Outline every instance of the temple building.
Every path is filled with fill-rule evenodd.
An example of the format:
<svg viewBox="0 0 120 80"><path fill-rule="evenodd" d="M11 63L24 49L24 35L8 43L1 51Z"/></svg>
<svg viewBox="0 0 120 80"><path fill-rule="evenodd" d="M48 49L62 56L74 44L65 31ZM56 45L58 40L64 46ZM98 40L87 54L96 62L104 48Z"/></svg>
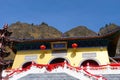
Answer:
<svg viewBox="0 0 120 80"><path fill-rule="evenodd" d="M111 62L117 62L118 58L115 57L116 53L117 44L119 39L120 33L120 29L118 28L113 31L109 33L102 35L87 37L66 37L56 38L46 39L42 39L26 40L28 39L20 40L12 40L14 47L17 50L15 58L13 63L12 68L17 68L21 67L24 68L30 65L31 65L32 61L33 61L38 64L51 64L63 62L65 61L71 65L77 67L81 66L85 66L89 63L90 66L96 66L109 64Z"/></svg>

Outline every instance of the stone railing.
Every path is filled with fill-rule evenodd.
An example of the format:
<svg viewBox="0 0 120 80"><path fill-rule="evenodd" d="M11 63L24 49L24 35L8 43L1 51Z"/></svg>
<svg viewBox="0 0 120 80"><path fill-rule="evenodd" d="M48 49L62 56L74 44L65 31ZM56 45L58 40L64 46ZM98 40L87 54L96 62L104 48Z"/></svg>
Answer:
<svg viewBox="0 0 120 80"><path fill-rule="evenodd" d="M120 63L116 63L112 64L104 65L97 67L93 67L87 66L87 68L86 68L88 72L92 73L92 74L96 73L94 74L120 74Z"/></svg>
<svg viewBox="0 0 120 80"><path fill-rule="evenodd" d="M40 73L44 74L47 73L65 73L76 78L80 80L105 80L107 79L100 75L103 74L120 74L120 63L116 64L103 65L98 67L90 67L89 65L86 67L74 67L66 63L67 62L54 64L45 65L37 64L33 62L31 66L29 66L26 68L22 68L14 69L4 70L2 74L3 78L3 80L14 80L12 79L16 80L20 79L20 78L25 76L29 74Z"/></svg>

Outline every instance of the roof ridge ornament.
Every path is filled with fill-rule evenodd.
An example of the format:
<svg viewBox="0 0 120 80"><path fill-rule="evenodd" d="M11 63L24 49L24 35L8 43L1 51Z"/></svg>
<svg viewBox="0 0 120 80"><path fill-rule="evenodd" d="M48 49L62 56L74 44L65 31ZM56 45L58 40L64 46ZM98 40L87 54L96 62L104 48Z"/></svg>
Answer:
<svg viewBox="0 0 120 80"><path fill-rule="evenodd" d="M6 24L8 23L4 24L3 29L8 29L8 24Z"/></svg>

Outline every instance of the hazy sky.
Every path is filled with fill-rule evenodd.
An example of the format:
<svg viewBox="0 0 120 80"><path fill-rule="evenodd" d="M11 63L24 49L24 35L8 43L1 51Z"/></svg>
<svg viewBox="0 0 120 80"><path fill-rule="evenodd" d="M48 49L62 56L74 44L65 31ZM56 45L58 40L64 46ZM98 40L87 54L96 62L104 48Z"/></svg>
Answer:
<svg viewBox="0 0 120 80"><path fill-rule="evenodd" d="M0 0L0 29L6 23L10 24L9 25L18 21L27 23L31 24L33 23L37 25L41 24L43 22L47 23L49 25L54 27L63 32L67 31L71 29L80 25L83 25L96 32L98 32L100 28L104 26L105 24L114 23L118 25L120 25L120 0Z"/></svg>

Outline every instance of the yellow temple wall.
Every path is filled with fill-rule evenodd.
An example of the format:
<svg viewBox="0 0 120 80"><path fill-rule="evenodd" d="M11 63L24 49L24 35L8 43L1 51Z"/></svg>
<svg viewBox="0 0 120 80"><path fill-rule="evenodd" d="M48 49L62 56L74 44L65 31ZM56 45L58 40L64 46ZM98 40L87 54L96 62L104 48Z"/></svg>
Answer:
<svg viewBox="0 0 120 80"><path fill-rule="evenodd" d="M98 65L102 65L109 64L109 60L108 53L106 47L102 48L98 47L99 48L92 47L94 48L81 48L76 50L76 55L75 56L71 56L73 55L72 51L74 50L70 49L68 51L68 55L65 57L69 58L70 62L71 65L74 66L80 66L81 63L86 60L94 60L100 64ZM84 52L85 53L89 54L96 53L96 56L89 56L85 58L83 56Z"/></svg>
<svg viewBox="0 0 120 80"><path fill-rule="evenodd" d="M86 48L82 48L72 49L73 48L68 49L66 55L64 56L56 56L52 55L52 51L50 50L30 50L22 51L18 51L14 60L14 62L12 68L17 68L22 67L23 64L30 61L34 61L39 64L49 64L50 62L51 61L56 58L63 58L67 60L68 60L68 61L72 66L76 66L77 67L81 65L83 61L88 60L94 60L100 64L98 65L104 65L109 63L108 53L106 47L90 47Z"/></svg>

